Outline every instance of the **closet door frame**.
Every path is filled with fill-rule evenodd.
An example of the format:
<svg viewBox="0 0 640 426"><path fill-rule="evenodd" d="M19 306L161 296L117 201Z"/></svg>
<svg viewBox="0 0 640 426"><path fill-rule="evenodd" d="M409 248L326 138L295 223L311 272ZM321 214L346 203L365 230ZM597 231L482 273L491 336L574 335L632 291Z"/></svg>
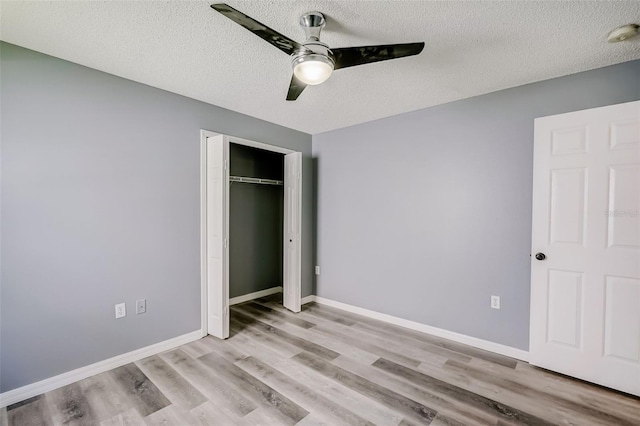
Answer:
<svg viewBox="0 0 640 426"><path fill-rule="evenodd" d="M228 285L228 275L226 283L210 283L208 277L207 262L208 258L207 251L207 199L208 195L207 186L207 138L222 135L221 133L205 130L201 130L200 135L200 177L201 221L201 322L201 335L203 337L209 334L208 325L208 297L210 285ZM282 154L286 155L296 153L296 151L276 146L227 135L223 135L230 143L242 145ZM283 281L283 293L293 292L297 298L297 304L299 307L301 300L301 280L298 278L294 289L288 288ZM226 300L224 305L228 310L229 302L229 295L226 291ZM301 224L302 211L298 209L298 223ZM287 247L283 240L283 250ZM227 166L227 174L230 173ZM298 270L302 269L300 264Z"/></svg>

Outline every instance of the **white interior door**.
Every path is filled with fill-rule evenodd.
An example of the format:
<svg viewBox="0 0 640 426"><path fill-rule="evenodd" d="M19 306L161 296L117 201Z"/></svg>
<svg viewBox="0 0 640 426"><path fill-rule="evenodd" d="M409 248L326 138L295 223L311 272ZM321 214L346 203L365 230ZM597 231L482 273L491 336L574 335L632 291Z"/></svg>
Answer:
<svg viewBox="0 0 640 426"><path fill-rule="evenodd" d="M301 308L301 211L302 204L301 191L302 161L302 154L298 152L285 155L284 198L284 227L283 286L283 306L294 312L300 312Z"/></svg>
<svg viewBox="0 0 640 426"><path fill-rule="evenodd" d="M227 137L223 135L207 138L207 175L206 180L207 208L206 231L207 239L206 247L207 255L207 321L208 333L220 338L227 338L229 334L229 311L228 307L229 293L229 251L228 247L229 225L229 143Z"/></svg>
<svg viewBox="0 0 640 426"><path fill-rule="evenodd" d="M532 252L530 362L535 365L640 396L640 101L622 104L536 119L535 123Z"/></svg>

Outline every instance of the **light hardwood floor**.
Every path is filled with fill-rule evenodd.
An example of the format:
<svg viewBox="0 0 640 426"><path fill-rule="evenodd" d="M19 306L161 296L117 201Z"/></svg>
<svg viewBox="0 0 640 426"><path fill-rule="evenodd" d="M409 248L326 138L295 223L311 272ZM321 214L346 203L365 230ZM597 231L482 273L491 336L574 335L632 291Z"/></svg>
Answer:
<svg viewBox="0 0 640 426"><path fill-rule="evenodd" d="M608 425L640 425L640 399L539 369L513 359L313 303L304 306L301 313L293 314L283 308L275 295L232 307L231 337L224 341L208 337L21 402L0 410L0 426L63 425L302 425L513 425L517 424Z"/></svg>

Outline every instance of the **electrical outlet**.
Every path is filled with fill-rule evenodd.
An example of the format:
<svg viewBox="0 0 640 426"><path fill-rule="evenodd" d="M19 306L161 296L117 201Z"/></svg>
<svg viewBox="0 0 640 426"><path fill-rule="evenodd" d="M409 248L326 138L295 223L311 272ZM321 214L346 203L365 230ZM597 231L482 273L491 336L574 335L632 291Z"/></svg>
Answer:
<svg viewBox="0 0 640 426"><path fill-rule="evenodd" d="M136 301L136 314L141 314L146 312L146 299L140 299Z"/></svg>
<svg viewBox="0 0 640 426"><path fill-rule="evenodd" d="M500 297L498 296L493 296L492 294L491 299L491 308L496 309L500 309Z"/></svg>
<svg viewBox="0 0 640 426"><path fill-rule="evenodd" d="M121 318L126 316L126 307L125 303L115 304L115 317L116 319Z"/></svg>
<svg viewBox="0 0 640 426"><path fill-rule="evenodd" d="M316 275L320 275L320 266L316 265L315 268L315 273Z"/></svg>

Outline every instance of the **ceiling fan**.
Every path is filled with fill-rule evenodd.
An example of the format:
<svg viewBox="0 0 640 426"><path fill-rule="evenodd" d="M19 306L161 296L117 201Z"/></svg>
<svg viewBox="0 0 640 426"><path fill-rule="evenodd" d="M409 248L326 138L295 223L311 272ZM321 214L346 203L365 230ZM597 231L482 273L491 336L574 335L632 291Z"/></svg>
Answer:
<svg viewBox="0 0 640 426"><path fill-rule="evenodd" d="M212 8L287 54L292 58L293 73L287 96L287 101L295 101L307 85L314 85L321 84L329 78L334 70L381 61L420 54L424 47L425 42L415 43L352 47L331 49L328 45L320 41L320 33L325 24L325 17L319 12L309 12L302 15L299 22L307 37L306 41L300 44L266 26L228 5L223 3L211 4Z"/></svg>

